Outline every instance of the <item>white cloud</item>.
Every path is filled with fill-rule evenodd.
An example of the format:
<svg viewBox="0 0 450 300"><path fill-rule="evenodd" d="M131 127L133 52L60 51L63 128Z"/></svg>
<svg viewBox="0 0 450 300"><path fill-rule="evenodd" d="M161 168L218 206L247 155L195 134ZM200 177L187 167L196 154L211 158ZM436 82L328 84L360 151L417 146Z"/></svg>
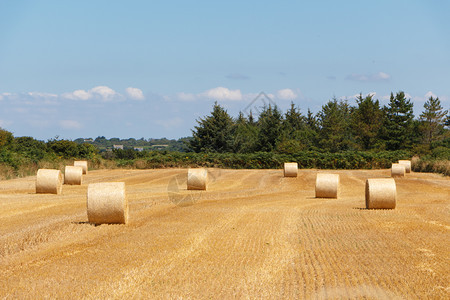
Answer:
<svg viewBox="0 0 450 300"><path fill-rule="evenodd" d="M127 89L126 87L126 92L131 99L140 100L144 100L144 96L143 91L137 88L129 87Z"/></svg>
<svg viewBox="0 0 450 300"><path fill-rule="evenodd" d="M100 96L102 100L107 101L111 100L116 96L117 96L121 95L117 93L112 89L106 86L99 86L92 88L90 91L92 94Z"/></svg>
<svg viewBox="0 0 450 300"><path fill-rule="evenodd" d="M277 92L277 97L278 99L287 100L291 100L296 99L298 95L292 90L288 88L284 89L282 89L278 91Z"/></svg>
<svg viewBox="0 0 450 300"><path fill-rule="evenodd" d="M375 80L388 80L392 77L388 74L383 72L379 72L376 74L372 75L372 79Z"/></svg>
<svg viewBox="0 0 450 300"><path fill-rule="evenodd" d="M384 72L377 72L379 73L371 74L351 74L346 77L346 79L355 81L370 82L389 81L391 77L390 75Z"/></svg>
<svg viewBox="0 0 450 300"><path fill-rule="evenodd" d="M56 98L59 96L56 94L47 93L37 92L28 92L27 95L32 97L35 98Z"/></svg>
<svg viewBox="0 0 450 300"><path fill-rule="evenodd" d="M61 95L64 99L65 98L73 100L82 100L84 101L89 100L95 98L99 99L103 101L110 101L114 99L119 99L123 97L123 96L112 89L106 86L97 86L87 91L83 90L76 90L73 92L69 93L65 93Z"/></svg>
<svg viewBox="0 0 450 300"><path fill-rule="evenodd" d="M62 97L73 100L83 100L83 101L91 99L94 96L88 92L84 90L75 90L74 92L70 93L66 93L62 94Z"/></svg>
<svg viewBox="0 0 450 300"><path fill-rule="evenodd" d="M82 128L82 124L77 121L73 120L62 120L59 122L61 127L65 129L78 129Z"/></svg>
<svg viewBox="0 0 450 300"><path fill-rule="evenodd" d="M242 100L242 95L240 90L239 89L235 90L231 90L227 88L221 87L218 87L208 90L201 94L203 97L212 99L217 100Z"/></svg>
<svg viewBox="0 0 450 300"><path fill-rule="evenodd" d="M430 91L425 94L425 99L427 99L427 100L431 97L435 98L439 97L437 95Z"/></svg>
<svg viewBox="0 0 450 300"><path fill-rule="evenodd" d="M183 101L193 101L197 99L195 98L197 98L195 94L189 93L179 92L181 93L177 93L177 98Z"/></svg>

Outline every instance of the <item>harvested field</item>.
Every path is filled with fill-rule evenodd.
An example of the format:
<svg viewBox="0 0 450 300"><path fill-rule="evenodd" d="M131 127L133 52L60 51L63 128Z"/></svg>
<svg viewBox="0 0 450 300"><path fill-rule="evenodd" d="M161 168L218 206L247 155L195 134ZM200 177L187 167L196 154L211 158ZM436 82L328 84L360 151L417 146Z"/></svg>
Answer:
<svg viewBox="0 0 450 300"><path fill-rule="evenodd" d="M0 298L12 299L23 298L149 298L190 298L339 299L450 299L450 179L436 174L411 173L397 180L397 206L395 210L365 210L365 182L367 178L390 177L390 170L332 171L340 176L341 192L338 200L315 198L316 170L298 170L298 177L283 178L283 170L230 170L210 169L208 191L186 191L187 169L164 169L160 170L111 170L91 171L84 177L82 186L64 186L61 195L34 194L35 176L0 182ZM129 208L129 224L93 226L87 223L86 202L87 185L92 182L124 181L126 185Z"/></svg>

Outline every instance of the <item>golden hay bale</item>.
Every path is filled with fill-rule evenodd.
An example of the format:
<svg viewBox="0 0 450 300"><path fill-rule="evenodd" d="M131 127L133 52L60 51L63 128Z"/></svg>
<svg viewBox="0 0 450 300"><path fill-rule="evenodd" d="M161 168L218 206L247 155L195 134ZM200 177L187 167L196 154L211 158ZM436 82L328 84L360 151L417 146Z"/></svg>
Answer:
<svg viewBox="0 0 450 300"><path fill-rule="evenodd" d="M340 188L340 178L338 174L330 174L318 173L316 179L316 183L315 190L316 198L338 198L338 196Z"/></svg>
<svg viewBox="0 0 450 300"><path fill-rule="evenodd" d="M396 163L393 163L391 167L391 177L404 177L405 175L405 165Z"/></svg>
<svg viewBox="0 0 450 300"><path fill-rule="evenodd" d="M88 172L88 162L86 161L74 161L74 166L78 166L82 167L83 171L83 174L87 174Z"/></svg>
<svg viewBox="0 0 450 300"><path fill-rule="evenodd" d="M297 177L298 171L298 163L296 162L292 162L290 163L284 163L284 177Z"/></svg>
<svg viewBox="0 0 450 300"><path fill-rule="evenodd" d="M126 196L125 182L107 182L105 183L93 183L88 185L87 198L87 214L89 223L98 224L126 224L128 220L128 204Z"/></svg>
<svg viewBox="0 0 450 300"><path fill-rule="evenodd" d="M366 207L368 209L394 209L396 206L396 186L394 178L377 178L375 179L366 179L365 193Z"/></svg>
<svg viewBox="0 0 450 300"><path fill-rule="evenodd" d="M37 173L36 180L36 193L43 193L60 194L62 191L63 178L61 173L59 170L49 169L39 169Z"/></svg>
<svg viewBox="0 0 450 300"><path fill-rule="evenodd" d="M206 169L202 168L197 168L193 169L191 167L188 171L187 185L187 189L190 190L206 190L206 188L208 177L208 173Z"/></svg>
<svg viewBox="0 0 450 300"><path fill-rule="evenodd" d="M67 166L65 167L64 178L64 184L75 185L81 185L82 183L82 179L83 171L82 167L76 166Z"/></svg>
<svg viewBox="0 0 450 300"><path fill-rule="evenodd" d="M404 165L405 167L405 169L406 173L410 173L411 171L411 160L399 160L398 163Z"/></svg>

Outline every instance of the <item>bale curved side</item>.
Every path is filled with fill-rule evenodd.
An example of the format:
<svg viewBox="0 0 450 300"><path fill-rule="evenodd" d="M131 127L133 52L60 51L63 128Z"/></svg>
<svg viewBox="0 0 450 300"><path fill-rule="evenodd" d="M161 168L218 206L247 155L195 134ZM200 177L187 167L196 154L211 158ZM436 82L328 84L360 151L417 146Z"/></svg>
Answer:
<svg viewBox="0 0 450 300"><path fill-rule="evenodd" d="M297 177L298 173L298 163L296 162L291 162L289 163L284 163L284 177Z"/></svg>
<svg viewBox="0 0 450 300"><path fill-rule="evenodd" d="M399 160L399 162L397 163L404 165L405 167L405 171L406 173L410 173L411 171L411 160Z"/></svg>
<svg viewBox="0 0 450 300"><path fill-rule="evenodd" d="M207 170L203 168L190 168L188 171L187 185L187 189L190 190L206 190L208 175Z"/></svg>
<svg viewBox="0 0 450 300"><path fill-rule="evenodd" d="M125 182L107 182L105 183L93 183L88 185L87 198L87 214L89 223L98 224L126 224L128 221L128 202L126 196Z"/></svg>
<svg viewBox="0 0 450 300"><path fill-rule="evenodd" d="M391 177L404 177L405 175L406 169L404 164L394 163L393 163L391 167Z"/></svg>
<svg viewBox="0 0 450 300"><path fill-rule="evenodd" d="M82 178L83 172L82 167L76 166L67 166L65 167L64 178L64 184L75 185L81 185L82 183Z"/></svg>
<svg viewBox="0 0 450 300"><path fill-rule="evenodd" d="M366 179L365 193L366 207L368 209L394 209L396 206L396 186L394 178L376 178L374 179Z"/></svg>
<svg viewBox="0 0 450 300"><path fill-rule="evenodd" d="M316 198L338 198L338 196L340 188L340 178L338 174L330 174L318 173L316 179L316 183L315 190Z"/></svg>
<svg viewBox="0 0 450 300"><path fill-rule="evenodd" d="M37 173L36 180L36 193L44 193L57 194L61 194L62 190L63 178L61 173L59 170L49 169L39 169Z"/></svg>
<svg viewBox="0 0 450 300"><path fill-rule="evenodd" d="M88 162L86 161L74 161L74 166L77 166L82 167L83 171L83 174L87 174L88 172Z"/></svg>

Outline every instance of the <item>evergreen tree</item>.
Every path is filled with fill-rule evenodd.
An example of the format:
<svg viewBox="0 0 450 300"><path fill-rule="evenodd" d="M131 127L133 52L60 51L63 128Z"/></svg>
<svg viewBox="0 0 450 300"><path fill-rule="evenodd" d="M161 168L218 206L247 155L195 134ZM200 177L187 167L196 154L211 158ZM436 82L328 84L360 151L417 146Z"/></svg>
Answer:
<svg viewBox="0 0 450 300"><path fill-rule="evenodd" d="M256 151L257 147L258 132L258 128L254 122L253 123L253 118L250 113L249 119L245 118L241 111L235 123L233 147L234 152L244 153L248 153ZM252 120L250 123L250 117Z"/></svg>
<svg viewBox="0 0 450 300"><path fill-rule="evenodd" d="M280 111L277 106L273 107L270 104L268 107L264 107L260 115L257 123L259 128L257 145L258 151L265 151L269 152L275 150L276 146L279 141L282 130L282 115Z"/></svg>
<svg viewBox="0 0 450 300"><path fill-rule="evenodd" d="M349 128L349 123L350 109L348 103L345 101L339 101L335 98L327 103L328 104L322 106L322 110L318 113L319 129L319 139L320 137L319 145L324 149L334 152L350 149L351 136Z"/></svg>
<svg viewBox="0 0 450 300"><path fill-rule="evenodd" d="M380 129L383 121L383 113L378 100L373 100L373 95L367 95L364 99L361 94L356 98L357 107L352 109L351 120L351 128L356 142L361 149L366 150L373 149L377 143Z"/></svg>
<svg viewBox="0 0 450 300"><path fill-rule="evenodd" d="M413 143L415 134L414 131L414 126L413 103L409 100L407 100L403 91L399 91L394 98L392 93L391 93L389 105L384 107L384 112L385 114L382 135L386 144L387 151L388 150L410 149Z"/></svg>
<svg viewBox="0 0 450 300"><path fill-rule="evenodd" d="M445 128L446 115L449 111L444 111L442 106L438 97L434 98L431 96L424 105L424 110L419 118L421 123L421 132L423 133L423 137L424 143L430 145L434 142L442 138Z"/></svg>
<svg viewBox="0 0 450 300"><path fill-rule="evenodd" d="M195 126L195 130L192 130L193 138L190 142L190 147L196 152L228 152L232 151L233 141L233 121L225 109L215 102L210 116L197 120L198 126Z"/></svg>
<svg viewBox="0 0 450 300"><path fill-rule="evenodd" d="M305 128L305 120L300 111L298 108L296 108L293 102L291 102L291 106L287 112L286 111L284 119L282 123L283 131L286 135L287 138L291 139L295 138L295 133Z"/></svg>

